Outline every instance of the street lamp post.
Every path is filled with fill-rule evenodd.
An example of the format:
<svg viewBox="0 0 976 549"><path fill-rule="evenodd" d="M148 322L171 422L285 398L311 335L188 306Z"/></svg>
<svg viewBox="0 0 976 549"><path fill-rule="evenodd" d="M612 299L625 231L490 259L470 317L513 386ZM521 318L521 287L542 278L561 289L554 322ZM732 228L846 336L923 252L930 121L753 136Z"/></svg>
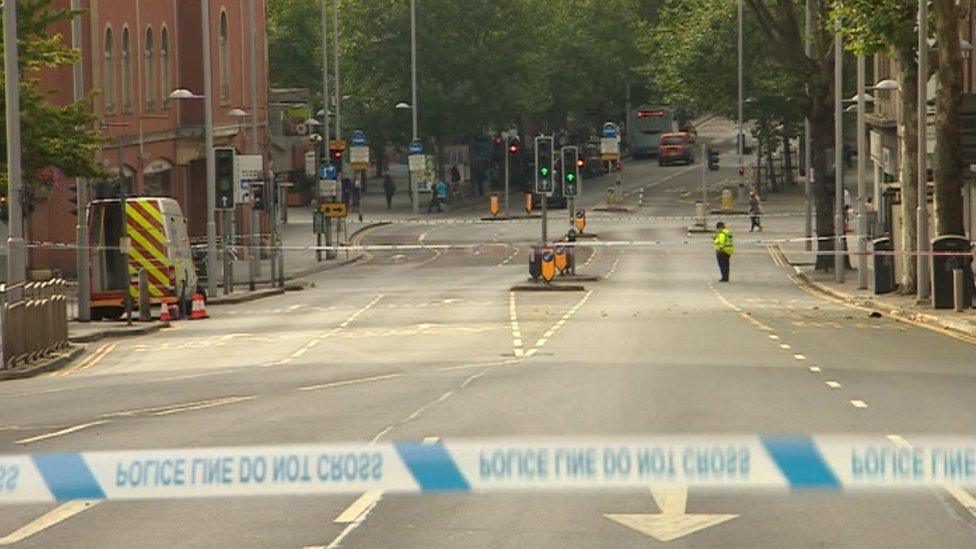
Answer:
<svg viewBox="0 0 976 549"><path fill-rule="evenodd" d="M842 253L844 237L843 186L843 157L842 153L843 141L843 100L842 96L843 82L843 40L841 32L841 21L837 19L834 26L834 69L835 103L834 176L835 180L834 215L834 260L835 282L844 283L844 257Z"/></svg>
<svg viewBox="0 0 976 549"><path fill-rule="evenodd" d="M418 140L418 111L417 88L417 54L416 31L416 0L412 0L410 5L411 11L411 100L412 132L412 140ZM417 187L417 182L411 177L410 182L413 199L413 214L419 213L419 191Z"/></svg>
<svg viewBox="0 0 976 549"><path fill-rule="evenodd" d="M917 240L916 244L917 254L917 300L922 301L928 299L930 290L928 263L928 219L927 196L927 105L928 71L928 8L926 0L918 1L918 70L917 161Z"/></svg>
<svg viewBox="0 0 976 549"><path fill-rule="evenodd" d="M743 65L743 0L738 0L738 4L737 8L738 12L738 126L737 143L738 165L743 166L744 145L743 116L743 90L744 86Z"/></svg>
<svg viewBox="0 0 976 549"><path fill-rule="evenodd" d="M812 191L814 173L812 166L811 130L808 116L804 122L804 159L807 172L804 185L804 203L805 250L809 252L813 250L813 233L812 212L813 208ZM805 11L805 55L809 58L812 53L812 14L810 4L810 0L806 0Z"/></svg>
<svg viewBox="0 0 976 549"><path fill-rule="evenodd" d="M868 285L867 260L867 221L865 197L866 193L866 181L865 176L867 151L866 142L866 122L865 57L863 53L858 53L857 60L857 148L858 153L857 164L857 183L858 187L857 214L858 289L867 289Z"/></svg>
<svg viewBox="0 0 976 549"><path fill-rule="evenodd" d="M20 95L20 80L18 58L17 31L17 9L16 2L6 1L3 6L4 65L7 154L8 192L8 221L9 225L7 278L8 292L8 302L18 301L22 295L22 285L26 280L26 249L24 237L23 200L24 195L21 160Z"/></svg>

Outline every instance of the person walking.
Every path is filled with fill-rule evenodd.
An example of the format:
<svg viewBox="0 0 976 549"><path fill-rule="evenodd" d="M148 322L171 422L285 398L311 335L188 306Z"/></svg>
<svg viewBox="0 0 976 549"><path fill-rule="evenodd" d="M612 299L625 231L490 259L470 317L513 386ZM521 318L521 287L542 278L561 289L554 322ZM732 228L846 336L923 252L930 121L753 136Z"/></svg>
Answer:
<svg viewBox="0 0 976 549"><path fill-rule="evenodd" d="M383 180L383 187L387 205L389 211L392 207L392 202L394 195L396 191L396 186L394 181L390 175L386 174Z"/></svg>
<svg viewBox="0 0 976 549"><path fill-rule="evenodd" d="M749 207L748 211L751 221L750 233L757 229L761 232L763 229L761 221L762 211L761 203L755 190L751 190L749 197Z"/></svg>
<svg viewBox="0 0 976 549"><path fill-rule="evenodd" d="M437 203L439 211L444 211L447 205L449 199L450 193L450 187L446 181L442 180L436 186Z"/></svg>
<svg viewBox="0 0 976 549"><path fill-rule="evenodd" d="M716 233L714 239L714 246L721 275L720 282L729 282L730 268L730 259L734 252L733 237L731 232L721 220L716 225Z"/></svg>

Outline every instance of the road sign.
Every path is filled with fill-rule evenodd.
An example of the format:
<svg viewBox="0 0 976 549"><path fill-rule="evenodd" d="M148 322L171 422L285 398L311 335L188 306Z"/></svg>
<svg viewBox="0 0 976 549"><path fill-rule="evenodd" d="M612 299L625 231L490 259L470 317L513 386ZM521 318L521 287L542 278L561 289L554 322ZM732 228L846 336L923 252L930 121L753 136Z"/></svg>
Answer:
<svg viewBox="0 0 976 549"><path fill-rule="evenodd" d="M554 250L554 264L555 268L561 272L565 272L568 266L568 261L567 248L561 245L557 245Z"/></svg>
<svg viewBox="0 0 976 549"><path fill-rule="evenodd" d="M336 197L339 193L339 182L335 179L324 179L318 181L318 196L323 197Z"/></svg>
<svg viewBox="0 0 976 549"><path fill-rule="evenodd" d="M305 171L306 175L313 178L316 172L315 167L316 155L315 151L307 151L304 156L305 164Z"/></svg>
<svg viewBox="0 0 976 549"><path fill-rule="evenodd" d="M263 157L260 155L236 155L235 170L235 192L234 194L235 204L251 203L252 196L251 189L252 185L263 183Z"/></svg>
<svg viewBox="0 0 976 549"><path fill-rule="evenodd" d="M362 131L356 131L351 135L350 142L353 147L361 146L365 146L367 143L367 139L366 134Z"/></svg>
<svg viewBox="0 0 976 549"><path fill-rule="evenodd" d="M332 218L337 218L346 217L348 213L346 205L344 202L328 202L321 204L321 210L325 217Z"/></svg>
<svg viewBox="0 0 976 549"><path fill-rule="evenodd" d="M423 172L426 168L426 159L424 154L411 154L409 157L409 168L411 172Z"/></svg>
<svg viewBox="0 0 976 549"><path fill-rule="evenodd" d="M601 159L604 161L611 161L619 159L619 137L603 137L600 144L601 154Z"/></svg>
<svg viewBox="0 0 976 549"><path fill-rule="evenodd" d="M419 155L423 154L423 142L419 139L415 139L410 142L409 147L409 153L411 156L415 155Z"/></svg>
<svg viewBox="0 0 976 549"><path fill-rule="evenodd" d="M602 137L607 138L619 138L619 127L615 123L611 122L606 122L602 128Z"/></svg>
<svg viewBox="0 0 976 549"><path fill-rule="evenodd" d="M354 144L350 149L350 162L354 170L361 171L367 170L369 166L369 147L364 145L358 145Z"/></svg>
<svg viewBox="0 0 976 549"><path fill-rule="evenodd" d="M347 143L345 139L333 139L329 141L329 150L339 150L344 151L347 147Z"/></svg>
<svg viewBox="0 0 976 549"><path fill-rule="evenodd" d="M583 233L586 223L585 209L581 209L577 210L575 217L574 224L578 232L581 234Z"/></svg>
<svg viewBox="0 0 976 549"><path fill-rule="evenodd" d="M552 249L547 248L543 252L541 260L541 275L544 281L548 283L552 281L555 275L555 255Z"/></svg>
<svg viewBox="0 0 976 549"><path fill-rule="evenodd" d="M338 172L335 166L330 163L326 162L322 162L319 166L319 170L318 174L320 179L325 180L336 180L337 178Z"/></svg>

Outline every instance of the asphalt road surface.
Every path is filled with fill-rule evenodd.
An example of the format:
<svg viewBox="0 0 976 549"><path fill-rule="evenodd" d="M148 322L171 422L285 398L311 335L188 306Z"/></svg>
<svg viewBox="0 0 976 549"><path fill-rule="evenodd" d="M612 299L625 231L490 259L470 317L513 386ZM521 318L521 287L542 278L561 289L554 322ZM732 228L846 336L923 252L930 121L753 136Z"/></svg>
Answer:
<svg viewBox="0 0 976 549"><path fill-rule="evenodd" d="M294 445L319 443L552 438L584 441L606 436L637 437L659 434L798 433L867 434L906 444L925 433L968 434L976 429L974 346L947 335L868 314L805 292L788 277L793 271L761 246L747 243L746 220L732 225L740 241L730 284L720 284L708 235L687 236L688 220L626 219L639 215L689 215L701 180L701 166L661 168L647 161L625 163L623 179L632 213L590 212L587 228L602 240L662 240L678 244L580 250L579 273L602 277L579 292L510 292L510 286L526 282L527 245L539 235L539 222L383 226L365 232L363 243L483 244L466 249L374 252L358 263L311 277L314 288L242 305L210 307L211 320L181 323L154 335L94 343L83 358L62 372L0 385L0 454L16 454L102 450ZM659 513L670 496L696 514L731 515L699 531L683 532L676 520L670 545L681 547L976 547L976 511L965 506L972 492L942 489L795 493L765 490L692 488L688 493L635 490L413 495L374 493L336 496L286 496L2 506L0 543L22 547L647 547L664 542L605 515ZM585 207L601 201L607 181L586 181ZM567 211L551 212L550 235L569 228ZM731 129L714 122L701 135L731 138ZM785 218L770 230L799 228L801 218ZM455 211L450 218L475 219L481 212Z"/></svg>

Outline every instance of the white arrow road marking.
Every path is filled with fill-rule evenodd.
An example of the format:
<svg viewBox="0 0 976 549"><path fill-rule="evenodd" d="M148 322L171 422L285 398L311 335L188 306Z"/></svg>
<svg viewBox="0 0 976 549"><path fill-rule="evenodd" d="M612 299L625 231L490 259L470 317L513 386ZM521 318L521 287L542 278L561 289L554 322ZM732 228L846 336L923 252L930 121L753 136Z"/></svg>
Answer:
<svg viewBox="0 0 976 549"><path fill-rule="evenodd" d="M0 546L13 544L23 540L97 505L101 500L75 500L63 504L0 539Z"/></svg>
<svg viewBox="0 0 976 549"><path fill-rule="evenodd" d="M605 514L606 518L650 536L661 542L667 542L728 521L740 515L734 514L687 514L686 509L688 490L686 486L677 488L651 488L651 494L662 513L656 514Z"/></svg>

